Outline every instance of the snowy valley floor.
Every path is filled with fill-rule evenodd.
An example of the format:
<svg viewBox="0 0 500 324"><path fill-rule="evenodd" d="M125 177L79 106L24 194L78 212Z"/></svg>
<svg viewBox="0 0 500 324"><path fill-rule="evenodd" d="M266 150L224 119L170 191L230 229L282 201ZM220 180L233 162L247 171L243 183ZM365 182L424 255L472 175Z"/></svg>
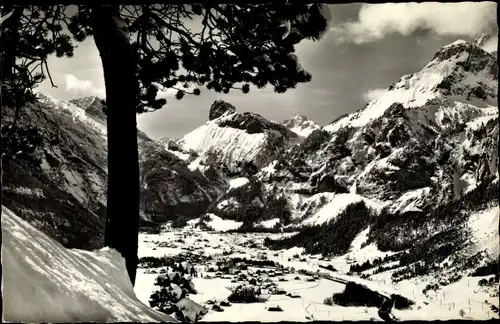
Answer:
<svg viewBox="0 0 500 324"><path fill-rule="evenodd" d="M491 311L491 305L498 307L498 287L479 286L478 281L492 277L465 277L455 283L442 287L435 293L424 295L422 291L432 278L428 277L419 277L394 284L391 279L391 270L371 276L367 279L346 275L350 263L386 255L371 244L361 248L365 233L361 232L353 243L352 252L329 261L319 260L318 256L301 255L302 250L298 248L276 252L262 248L264 237L276 237L280 234L232 234L200 231L187 228L182 230L166 230L160 234L140 234L139 257L150 256L174 256L188 251L196 255L211 255L215 261L235 257L258 260L264 256L286 267L323 273L328 271L322 267L332 264L338 271L329 273L336 281L320 278L313 279L309 274L288 273L268 278L269 282L295 297L284 295L270 295L266 302L247 304L234 303L222 312L210 310L201 321L257 321L358 320L369 320L380 321L375 307L347 307L323 305L324 299L344 290L347 280L360 283L379 293L386 295L396 292L414 301L415 305L407 310L394 310L394 314L401 320L466 319L480 320L498 318L498 313ZM124 321L140 322L173 321L171 317L149 308L149 298L155 288L154 281L161 269L139 269L136 285L133 289L126 274L124 260L113 250L105 248L94 252L66 249L2 206L2 225L3 243L2 247L4 320L12 322L66 322L89 321L101 322ZM221 278L206 278L208 264L194 264L200 274L205 276L192 279L199 294L188 297L203 306L210 300L226 300L230 292L227 287L235 284L235 275L225 275ZM498 224L498 206L490 211L471 217L471 226L475 228L476 246L481 247L498 243L498 227L490 225ZM266 307L281 306L282 312L269 312ZM496 230L496 237L487 231L480 231L480 228ZM256 274L258 268L250 265L249 270Z"/></svg>
<svg viewBox="0 0 500 324"><path fill-rule="evenodd" d="M214 261L235 257L257 260L263 256L284 266L316 272L327 272L337 279L360 283L379 293L386 295L397 293L415 302L410 309L392 311L401 320L431 320L468 319L481 320L498 318L498 313L492 312L491 305L498 307L498 288L478 286L478 282L485 277L488 281L492 276L480 277L465 277L452 284L442 287L438 291L424 295L422 291L434 278L424 276L393 283L391 279L392 270L373 275L366 279L346 275L352 262L382 257L388 254L380 251L372 244L361 248L366 233L361 233L353 243L352 252L329 261L319 260L319 256L301 255L302 249L297 248L280 251L271 251L261 247L265 237L276 237L280 234L234 234L199 231L189 227L180 230L169 229L159 234L140 234L139 257L152 256L156 257L173 256L186 252L213 256ZM310 280L310 276L292 273L283 275L281 280L270 278L281 290L301 296L295 299L284 295L271 295L266 302L244 304L234 303L229 307L225 307L223 312L210 311L201 321L262 321L267 322L288 320L293 321L322 320L369 320L380 321L375 307L354 307L328 306L323 303L324 299L344 290L345 284L325 279ZM236 284L236 275L222 275L223 278L207 278L207 264L194 264L197 269L205 278L197 277L192 280L200 294L188 296L192 300L210 308L206 301L212 300L221 301L226 300L230 293L228 287ZM149 272L153 269L139 269L135 292L141 301L148 305L150 295L155 290L154 281L158 274ZM269 312L266 307L278 306L282 308L283 312ZM489 212L498 221L498 206ZM339 271L333 273L323 268L330 264ZM253 274L258 269L249 267ZM160 272L161 268L156 268L154 272ZM248 247L255 243L258 247Z"/></svg>

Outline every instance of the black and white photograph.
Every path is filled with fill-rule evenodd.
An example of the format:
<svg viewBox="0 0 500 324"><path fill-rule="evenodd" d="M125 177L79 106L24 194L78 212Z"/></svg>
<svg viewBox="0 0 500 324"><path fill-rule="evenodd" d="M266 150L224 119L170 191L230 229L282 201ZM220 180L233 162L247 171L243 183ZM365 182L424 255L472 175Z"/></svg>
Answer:
<svg viewBox="0 0 500 324"><path fill-rule="evenodd" d="M499 320L499 207L498 14L496 2L309 3L300 1L148 3L32 4L6 0L0 4L1 186L1 259L2 323L143 322L261 322Z"/></svg>

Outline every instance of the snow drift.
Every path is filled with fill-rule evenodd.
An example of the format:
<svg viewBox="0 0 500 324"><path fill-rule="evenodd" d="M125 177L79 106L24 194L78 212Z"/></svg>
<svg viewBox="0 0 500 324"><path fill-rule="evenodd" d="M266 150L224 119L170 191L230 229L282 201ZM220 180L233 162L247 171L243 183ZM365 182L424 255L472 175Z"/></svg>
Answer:
<svg viewBox="0 0 500 324"><path fill-rule="evenodd" d="M107 248L92 252L80 250L69 250L39 231L6 208L2 205L2 230L3 240L2 255L3 279L2 291L4 299L3 320L11 322L47 322L51 323L62 322L94 321L99 322L135 321L142 322L163 321L176 322L170 316L160 313L141 303L136 296L126 271L125 261L117 251Z"/></svg>

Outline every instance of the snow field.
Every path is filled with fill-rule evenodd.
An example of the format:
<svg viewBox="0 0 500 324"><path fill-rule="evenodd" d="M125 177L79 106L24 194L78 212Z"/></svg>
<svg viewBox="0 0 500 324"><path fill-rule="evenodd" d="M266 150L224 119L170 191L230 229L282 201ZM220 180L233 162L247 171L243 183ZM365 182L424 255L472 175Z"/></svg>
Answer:
<svg viewBox="0 0 500 324"><path fill-rule="evenodd" d="M62 246L2 206L2 233L3 237L2 252L2 289L4 304L3 319L7 321L35 323L44 322L64 322L68 323L82 321L108 322L125 321L174 321L171 317L156 311L141 303L136 297L125 267L125 261L117 251L107 248L92 252L66 249Z"/></svg>

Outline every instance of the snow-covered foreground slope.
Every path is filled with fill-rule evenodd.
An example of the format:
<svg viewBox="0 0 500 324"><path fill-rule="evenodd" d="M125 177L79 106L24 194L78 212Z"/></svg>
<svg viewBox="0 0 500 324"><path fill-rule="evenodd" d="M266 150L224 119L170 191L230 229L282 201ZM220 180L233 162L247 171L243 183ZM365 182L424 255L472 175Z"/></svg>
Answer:
<svg viewBox="0 0 500 324"><path fill-rule="evenodd" d="M54 323L58 322L67 323L82 321L106 322L129 321L133 322L174 321L171 317L153 310L139 301L136 296L127 274L124 259L114 250L106 248L92 252L66 249L2 206L2 266L3 320L11 322L23 322L34 323L45 322Z"/></svg>

